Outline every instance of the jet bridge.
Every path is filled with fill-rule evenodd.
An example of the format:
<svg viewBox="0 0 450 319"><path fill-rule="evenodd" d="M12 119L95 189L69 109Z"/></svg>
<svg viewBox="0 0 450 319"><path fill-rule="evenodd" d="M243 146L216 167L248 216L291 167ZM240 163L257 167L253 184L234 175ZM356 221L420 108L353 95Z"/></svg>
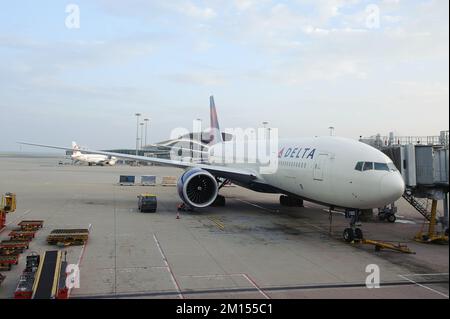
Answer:
<svg viewBox="0 0 450 319"><path fill-rule="evenodd" d="M361 138L360 141L368 144L379 149L392 159L394 163L401 173L405 182L406 188L403 198L417 210L426 219L431 222L432 210L430 210L430 201L443 201L444 213L439 221L448 234L448 203L449 181L449 131L441 131L440 136L428 136L424 137L412 136L395 137L393 133L386 137L377 136L369 138Z"/></svg>

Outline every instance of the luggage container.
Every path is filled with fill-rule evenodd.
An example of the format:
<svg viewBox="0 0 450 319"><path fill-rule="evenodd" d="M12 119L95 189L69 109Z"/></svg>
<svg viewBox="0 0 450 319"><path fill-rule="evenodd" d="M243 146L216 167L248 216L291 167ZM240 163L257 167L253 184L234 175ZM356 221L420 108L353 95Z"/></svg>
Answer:
<svg viewBox="0 0 450 319"><path fill-rule="evenodd" d="M121 175L119 180L119 184L122 186L131 186L135 184L135 176L127 175Z"/></svg>
<svg viewBox="0 0 450 319"><path fill-rule="evenodd" d="M175 176L163 176L162 179L161 185L164 186L176 186L177 182L177 177Z"/></svg>
<svg viewBox="0 0 450 319"><path fill-rule="evenodd" d="M144 186L155 186L156 184L156 176L154 175L145 175L141 176L141 185Z"/></svg>

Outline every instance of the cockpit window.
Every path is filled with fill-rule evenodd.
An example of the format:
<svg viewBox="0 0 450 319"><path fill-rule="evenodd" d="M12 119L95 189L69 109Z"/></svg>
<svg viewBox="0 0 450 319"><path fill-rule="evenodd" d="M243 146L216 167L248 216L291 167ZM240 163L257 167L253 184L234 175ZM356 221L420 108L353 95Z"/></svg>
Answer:
<svg viewBox="0 0 450 319"><path fill-rule="evenodd" d="M372 170L373 170L373 162L365 162L363 167L363 171Z"/></svg>
<svg viewBox="0 0 450 319"><path fill-rule="evenodd" d="M363 166L364 162L358 162L355 167L355 170L360 171L361 171Z"/></svg>
<svg viewBox="0 0 450 319"><path fill-rule="evenodd" d="M387 163L374 163L375 169L375 170L384 171L388 171L390 170Z"/></svg>
<svg viewBox="0 0 450 319"><path fill-rule="evenodd" d="M398 170L394 163L392 162L388 162L390 163L387 163L389 169L393 171L398 171Z"/></svg>

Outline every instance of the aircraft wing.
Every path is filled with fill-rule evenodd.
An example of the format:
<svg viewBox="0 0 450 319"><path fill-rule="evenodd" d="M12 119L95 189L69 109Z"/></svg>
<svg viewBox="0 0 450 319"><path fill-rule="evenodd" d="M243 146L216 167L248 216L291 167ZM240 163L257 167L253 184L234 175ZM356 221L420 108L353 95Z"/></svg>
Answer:
<svg viewBox="0 0 450 319"><path fill-rule="evenodd" d="M120 153L101 151L80 148L80 151L86 153L103 155L136 161L153 163L162 165L180 168L191 168L195 167L203 169L209 172L215 176L242 182L248 182L257 179L257 175L255 172L248 170L215 165L185 162L168 159L156 158L124 154ZM72 148L39 144L22 142L18 142L19 144L33 146L56 149L70 151L72 151Z"/></svg>

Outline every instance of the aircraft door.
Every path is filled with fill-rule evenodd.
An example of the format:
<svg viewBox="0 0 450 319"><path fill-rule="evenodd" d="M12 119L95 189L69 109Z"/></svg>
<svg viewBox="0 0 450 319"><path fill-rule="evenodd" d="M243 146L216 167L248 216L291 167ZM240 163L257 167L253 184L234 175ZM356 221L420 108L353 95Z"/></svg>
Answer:
<svg viewBox="0 0 450 319"><path fill-rule="evenodd" d="M319 155L316 159L314 164L313 179L319 181L323 181L325 177L326 163L327 165L328 159L328 154L319 154Z"/></svg>

